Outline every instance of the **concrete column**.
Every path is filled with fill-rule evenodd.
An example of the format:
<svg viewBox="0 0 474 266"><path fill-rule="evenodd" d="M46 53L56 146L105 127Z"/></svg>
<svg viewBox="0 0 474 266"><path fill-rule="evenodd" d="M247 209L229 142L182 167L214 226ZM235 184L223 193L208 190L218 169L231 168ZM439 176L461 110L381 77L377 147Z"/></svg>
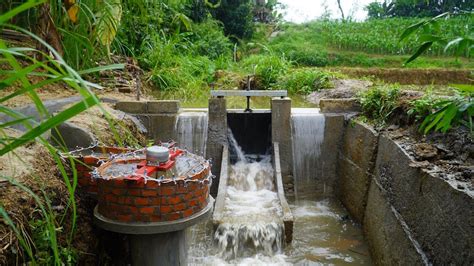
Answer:
<svg viewBox="0 0 474 266"><path fill-rule="evenodd" d="M130 245L133 265L148 266L161 265L166 266L183 265L187 265L187 243L185 230L178 231L159 234L143 235L130 235Z"/></svg>
<svg viewBox="0 0 474 266"><path fill-rule="evenodd" d="M210 192L212 196L216 197L217 195L219 183L219 177L221 168L222 152L223 145L227 145L227 117L226 102L225 98L209 98L208 125L208 136L206 150L206 157L212 159L212 173L217 176L213 181Z"/></svg>
<svg viewBox="0 0 474 266"><path fill-rule="evenodd" d="M291 129L291 99L287 97L283 98L273 98L271 102L272 122L272 142L278 142L280 149L280 154L281 170L284 181L288 179L292 172L293 167Z"/></svg>

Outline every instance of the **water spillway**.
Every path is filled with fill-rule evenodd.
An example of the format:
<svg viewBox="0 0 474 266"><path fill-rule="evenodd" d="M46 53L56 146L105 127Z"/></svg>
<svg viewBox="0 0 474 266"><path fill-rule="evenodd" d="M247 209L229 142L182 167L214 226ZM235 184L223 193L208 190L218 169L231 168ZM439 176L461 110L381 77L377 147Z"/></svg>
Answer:
<svg viewBox="0 0 474 266"><path fill-rule="evenodd" d="M208 125L208 117L206 112L181 112L176 119L175 130L177 137L177 141L180 145L182 147L193 153L205 155L206 150L206 146Z"/></svg>
<svg viewBox="0 0 474 266"><path fill-rule="evenodd" d="M294 109L291 118L292 137L293 147L293 170L295 190L296 192L300 192L300 196L306 192L310 193L315 191L316 179L323 174L317 171L321 169L321 146L324 140L325 120L324 115L319 112L319 109L309 109Z"/></svg>

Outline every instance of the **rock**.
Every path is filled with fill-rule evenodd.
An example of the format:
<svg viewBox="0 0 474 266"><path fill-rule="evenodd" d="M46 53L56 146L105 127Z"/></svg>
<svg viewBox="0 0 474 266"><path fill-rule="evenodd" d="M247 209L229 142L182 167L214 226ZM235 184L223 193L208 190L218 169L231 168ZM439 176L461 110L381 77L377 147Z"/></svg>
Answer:
<svg viewBox="0 0 474 266"><path fill-rule="evenodd" d="M366 89L373 85L373 83L369 81L350 79L339 79L333 81L333 89L325 89L318 91L312 93L306 97L308 101L319 105L321 99L326 99L330 98L334 99L349 98L354 98L358 92Z"/></svg>
<svg viewBox="0 0 474 266"><path fill-rule="evenodd" d="M414 145L414 151L415 157L419 160L424 160L436 157L438 153L438 151L436 147L427 143L419 143Z"/></svg>
<svg viewBox="0 0 474 266"><path fill-rule="evenodd" d="M73 150L79 147L88 147L95 143L96 140L92 133L85 129L77 126L71 123L66 122L61 124L55 128L51 129L51 135L50 142L54 145L60 146L65 145L69 150Z"/></svg>

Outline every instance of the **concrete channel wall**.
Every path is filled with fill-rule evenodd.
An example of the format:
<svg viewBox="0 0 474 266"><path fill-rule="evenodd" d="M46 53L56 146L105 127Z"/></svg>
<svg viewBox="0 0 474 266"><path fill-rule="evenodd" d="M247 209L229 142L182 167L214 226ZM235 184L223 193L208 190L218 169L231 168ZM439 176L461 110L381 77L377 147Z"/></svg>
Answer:
<svg viewBox="0 0 474 266"><path fill-rule="evenodd" d="M437 265L453 264L472 265L474 261L473 216L474 204L472 196L442 180L416 167L414 160L394 141L385 135L379 136L369 127L359 122L349 121L346 125L342 144L339 154L337 195L354 219L362 223L365 235L370 247L374 262L379 265L407 264L406 265L431 263Z"/></svg>
<svg viewBox="0 0 474 266"><path fill-rule="evenodd" d="M148 138L157 141L166 141L171 139L176 140L177 136L175 129L177 118L180 108L180 102L172 100L162 100L158 101L127 101L117 102L115 108L119 110L136 116L148 130Z"/></svg>

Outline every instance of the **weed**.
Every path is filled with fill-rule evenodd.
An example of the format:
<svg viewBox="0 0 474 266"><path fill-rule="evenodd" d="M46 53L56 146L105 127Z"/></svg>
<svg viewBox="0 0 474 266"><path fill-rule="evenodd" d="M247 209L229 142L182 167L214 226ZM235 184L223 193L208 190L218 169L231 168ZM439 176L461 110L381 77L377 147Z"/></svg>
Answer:
<svg viewBox="0 0 474 266"><path fill-rule="evenodd" d="M384 126L388 121L392 113L398 105L397 103L400 93L400 89L395 86L381 86L372 88L359 94L359 98L363 112L369 118L373 119L376 125L380 127Z"/></svg>
<svg viewBox="0 0 474 266"><path fill-rule="evenodd" d="M306 94L323 89L330 88L332 84L330 82L331 74L327 72L316 69L296 69L289 71L284 75L279 78L278 85L279 88L288 90L291 93Z"/></svg>
<svg viewBox="0 0 474 266"><path fill-rule="evenodd" d="M254 73L256 78L256 79L260 81L264 89L270 88L275 85L278 80L278 78L286 73L290 66L290 62L283 57L278 56L270 54L263 54L261 55L252 55L242 60L241 65L243 69L249 73Z"/></svg>

